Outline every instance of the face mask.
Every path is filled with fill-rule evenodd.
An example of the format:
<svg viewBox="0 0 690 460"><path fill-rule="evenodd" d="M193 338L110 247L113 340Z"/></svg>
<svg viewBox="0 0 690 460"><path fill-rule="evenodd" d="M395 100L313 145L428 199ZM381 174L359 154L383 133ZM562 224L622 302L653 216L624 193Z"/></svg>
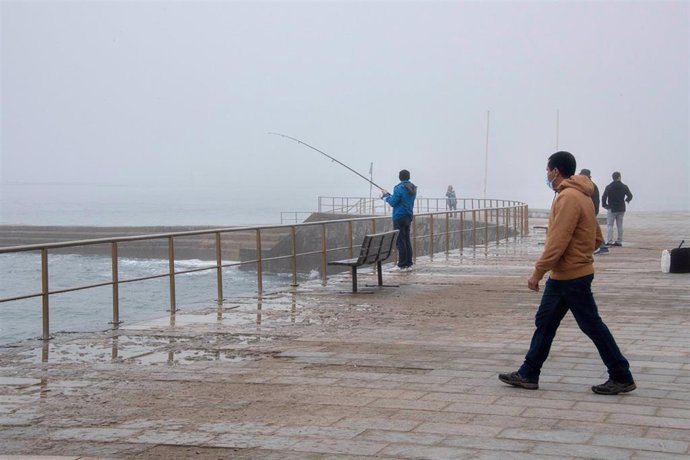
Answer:
<svg viewBox="0 0 690 460"><path fill-rule="evenodd" d="M553 181L549 180L549 175L547 172L545 179L546 184L549 189L552 190L553 190Z"/></svg>

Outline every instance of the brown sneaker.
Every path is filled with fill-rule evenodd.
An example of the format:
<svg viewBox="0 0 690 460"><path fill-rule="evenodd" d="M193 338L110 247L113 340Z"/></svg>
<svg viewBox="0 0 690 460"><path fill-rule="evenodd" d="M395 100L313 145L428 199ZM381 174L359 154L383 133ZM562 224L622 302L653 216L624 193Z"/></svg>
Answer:
<svg viewBox="0 0 690 460"><path fill-rule="evenodd" d="M613 381L611 378L604 383L599 385L592 386L591 390L595 393L605 395L616 395L620 393L625 393L630 392L636 389L636 384L633 382L626 383Z"/></svg>
<svg viewBox="0 0 690 460"><path fill-rule="evenodd" d="M522 376L517 372L499 374L498 378L502 382L513 386L520 387L526 389L534 390L538 389L538 382L530 381Z"/></svg>

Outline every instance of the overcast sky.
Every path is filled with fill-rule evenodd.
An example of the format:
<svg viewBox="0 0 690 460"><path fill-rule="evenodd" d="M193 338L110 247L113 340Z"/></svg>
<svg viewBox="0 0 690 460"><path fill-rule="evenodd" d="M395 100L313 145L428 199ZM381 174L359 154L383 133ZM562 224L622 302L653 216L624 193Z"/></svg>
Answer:
<svg viewBox="0 0 690 460"><path fill-rule="evenodd" d="M496 2L210 2L118 1L1 2L1 179L3 183L38 182L197 186L218 185L243 199L278 190L284 195L369 196L369 185L347 170L299 144L266 133L274 130L302 139L367 175L372 161L375 182L392 189L399 169L408 168L423 197L442 196L452 183L461 197L483 196L488 110L490 114L487 197L522 200L537 208L549 207L552 196L544 184L546 157L558 149L572 151L581 167L589 168L602 191L616 169L635 195L631 210L690 209L689 114L689 2L570 1Z"/></svg>

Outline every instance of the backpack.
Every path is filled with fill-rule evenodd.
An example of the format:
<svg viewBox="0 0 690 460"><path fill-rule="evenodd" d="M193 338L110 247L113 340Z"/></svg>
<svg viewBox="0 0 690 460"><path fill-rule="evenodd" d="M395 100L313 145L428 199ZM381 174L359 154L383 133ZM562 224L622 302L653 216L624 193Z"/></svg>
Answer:
<svg viewBox="0 0 690 460"><path fill-rule="evenodd" d="M690 247L682 248L684 241L683 239L678 248L672 249L670 252L666 250L662 251L661 267L663 273L690 273Z"/></svg>

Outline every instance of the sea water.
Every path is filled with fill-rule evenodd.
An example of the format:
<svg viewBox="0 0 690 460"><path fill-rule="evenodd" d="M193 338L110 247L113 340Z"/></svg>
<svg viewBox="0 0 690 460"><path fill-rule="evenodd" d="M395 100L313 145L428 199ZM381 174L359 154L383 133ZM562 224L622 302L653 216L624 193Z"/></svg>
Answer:
<svg viewBox="0 0 690 460"><path fill-rule="evenodd" d="M113 316L113 290L111 285L50 295L50 333L106 330L111 327ZM164 317L169 314L170 304L169 277L119 284L119 319L126 324L142 320ZM113 279L110 256L65 254L50 254L49 259L49 287L53 291L109 282ZM210 308L217 305L217 272L214 267L215 261L176 260L175 271L183 271L207 267L211 270L175 275L176 312L186 312ZM41 294L41 254L33 253L0 254L0 291L2 298ZM42 301L40 296L0 304L0 345L42 336ZM256 272L244 271L233 265L223 269L223 293L225 298L256 295L258 282ZM168 261L161 259L119 258L118 275L120 281L165 274L168 270ZM264 290L288 286L292 281L292 274L264 274L262 280ZM233 262L224 260L223 265Z"/></svg>
<svg viewBox="0 0 690 460"><path fill-rule="evenodd" d="M137 186L74 184L0 184L0 224L128 226L164 225L259 225L280 223L280 211L308 212L316 207L317 194L300 193L288 195L264 187L261 194L222 185L198 187L184 186ZM50 332L79 332L109 329L112 318L112 286L105 286L50 296ZM53 291L113 281L110 256L64 254L52 250L49 255L49 289ZM119 289L119 320L128 323L167 316L170 306L169 277L122 284ZM41 262L39 252L0 254L0 299L41 293ZM0 345L42 335L42 304L40 296L29 299L0 303ZM186 311L208 308L217 304L217 280L216 269L175 276L177 311ZM118 275L121 280L166 274L168 270L168 259L120 257ZM223 291L226 298L241 295L257 295L257 273L227 266L223 271ZM262 281L264 290L291 284L291 274L276 275L264 274ZM214 262L195 260L176 260L175 271L214 266Z"/></svg>

